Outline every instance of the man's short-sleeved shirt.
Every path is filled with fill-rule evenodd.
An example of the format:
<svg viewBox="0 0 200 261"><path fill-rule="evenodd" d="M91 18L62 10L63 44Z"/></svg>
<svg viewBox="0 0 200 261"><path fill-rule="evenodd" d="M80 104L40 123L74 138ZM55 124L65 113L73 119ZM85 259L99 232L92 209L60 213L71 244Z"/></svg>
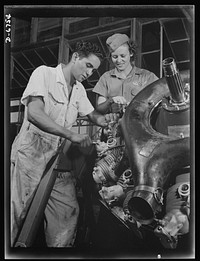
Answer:
<svg viewBox="0 0 200 261"><path fill-rule="evenodd" d="M136 94L142 90L145 87L155 81L159 78L153 73L145 69L141 69L135 66L134 66L126 78L127 79L122 79L118 74L116 68L104 73L100 78L93 90L93 92L105 97L105 98L118 96L122 96L129 102L134 98Z"/></svg>
<svg viewBox="0 0 200 261"><path fill-rule="evenodd" d="M26 106L28 96L42 96L44 100L45 107L45 111L49 116L53 120L60 125L70 128L76 120L78 113L80 116L84 116L92 112L94 109L87 96L84 86L80 82L76 81L76 84L73 86L71 96L69 101L68 89L62 70L62 65L60 64L55 68L51 67L43 66L38 67L32 74L25 90L21 99L21 102Z"/></svg>
<svg viewBox="0 0 200 261"><path fill-rule="evenodd" d="M58 136L44 132L28 121L27 116L27 104L29 96L39 96L43 97L44 103L44 109L47 115L55 122L59 125L66 127L64 128L70 129L76 120L78 115L83 116L87 115L93 111L94 109L87 96L86 91L84 87L80 82L76 81L75 85L73 86L70 99L67 86L62 69L62 64L60 64L56 67L40 66L34 70L30 78L26 88L22 96L21 101L25 106L25 110L24 119L22 126L18 135L15 140L13 147L19 148L26 144L31 143L31 139L33 138L34 134L42 138L43 142L46 140L46 143L51 144L52 150L56 150L61 143L62 139ZM45 151L44 145L39 145L43 143L38 143L38 150Z"/></svg>

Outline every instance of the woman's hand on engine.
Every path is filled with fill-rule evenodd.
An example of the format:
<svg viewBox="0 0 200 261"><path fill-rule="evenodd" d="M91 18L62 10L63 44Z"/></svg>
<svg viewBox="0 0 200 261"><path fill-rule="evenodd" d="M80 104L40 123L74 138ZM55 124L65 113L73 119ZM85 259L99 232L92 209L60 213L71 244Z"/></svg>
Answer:
<svg viewBox="0 0 200 261"><path fill-rule="evenodd" d="M112 97L112 100L115 102L113 103L121 104L125 104L123 105L127 104L127 103L126 99L122 96L114 96L116 97Z"/></svg>
<svg viewBox="0 0 200 261"><path fill-rule="evenodd" d="M116 122L118 122L119 116L115 113L110 113L108 114L102 115L98 117L97 122L98 125L102 127L106 127L110 125L109 124Z"/></svg>
<svg viewBox="0 0 200 261"><path fill-rule="evenodd" d="M127 104L127 103L126 99L122 96L114 96L116 97L112 97L113 102L114 101L111 105L111 109L112 113L120 113Z"/></svg>
<svg viewBox="0 0 200 261"><path fill-rule="evenodd" d="M110 114L105 114L105 121L108 123L113 123L118 121L119 117L116 113L108 113Z"/></svg>

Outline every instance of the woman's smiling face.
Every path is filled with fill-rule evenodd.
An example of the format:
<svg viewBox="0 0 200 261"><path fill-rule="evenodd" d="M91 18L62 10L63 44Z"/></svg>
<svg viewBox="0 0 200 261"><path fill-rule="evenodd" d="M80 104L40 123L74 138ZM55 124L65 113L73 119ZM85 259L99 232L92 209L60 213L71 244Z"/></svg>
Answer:
<svg viewBox="0 0 200 261"><path fill-rule="evenodd" d="M112 61L117 69L120 71L124 71L130 64L130 61L131 55L129 51L129 48L127 44L123 44L115 50L115 51L111 53L111 57Z"/></svg>

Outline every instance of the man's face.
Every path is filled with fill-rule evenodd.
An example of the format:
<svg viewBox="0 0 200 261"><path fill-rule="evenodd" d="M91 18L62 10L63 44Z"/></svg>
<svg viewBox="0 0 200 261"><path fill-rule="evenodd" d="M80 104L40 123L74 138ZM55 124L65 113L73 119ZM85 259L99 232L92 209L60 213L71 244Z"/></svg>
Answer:
<svg viewBox="0 0 200 261"><path fill-rule="evenodd" d="M84 81L86 79L91 76L96 69L100 66L100 60L96 55L92 54L90 56L86 57L78 57L80 56L76 53L75 52L74 64L72 68L72 73L75 79L80 82Z"/></svg>
<svg viewBox="0 0 200 261"><path fill-rule="evenodd" d="M130 55L129 48L127 44L123 44L125 45L122 45L115 50L115 51L111 53L111 57L112 61L117 69L120 71L123 71L127 68L130 63L130 57L131 57Z"/></svg>

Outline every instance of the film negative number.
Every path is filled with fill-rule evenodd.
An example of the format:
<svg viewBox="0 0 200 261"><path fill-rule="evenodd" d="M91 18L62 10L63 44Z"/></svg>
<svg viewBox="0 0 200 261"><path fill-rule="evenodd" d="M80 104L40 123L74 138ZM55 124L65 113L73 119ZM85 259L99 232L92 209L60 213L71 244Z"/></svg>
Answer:
<svg viewBox="0 0 200 261"><path fill-rule="evenodd" d="M5 26L5 30L7 34L6 36L5 43L10 42L11 42L11 15L10 14L6 14L5 17L5 24L6 22Z"/></svg>

